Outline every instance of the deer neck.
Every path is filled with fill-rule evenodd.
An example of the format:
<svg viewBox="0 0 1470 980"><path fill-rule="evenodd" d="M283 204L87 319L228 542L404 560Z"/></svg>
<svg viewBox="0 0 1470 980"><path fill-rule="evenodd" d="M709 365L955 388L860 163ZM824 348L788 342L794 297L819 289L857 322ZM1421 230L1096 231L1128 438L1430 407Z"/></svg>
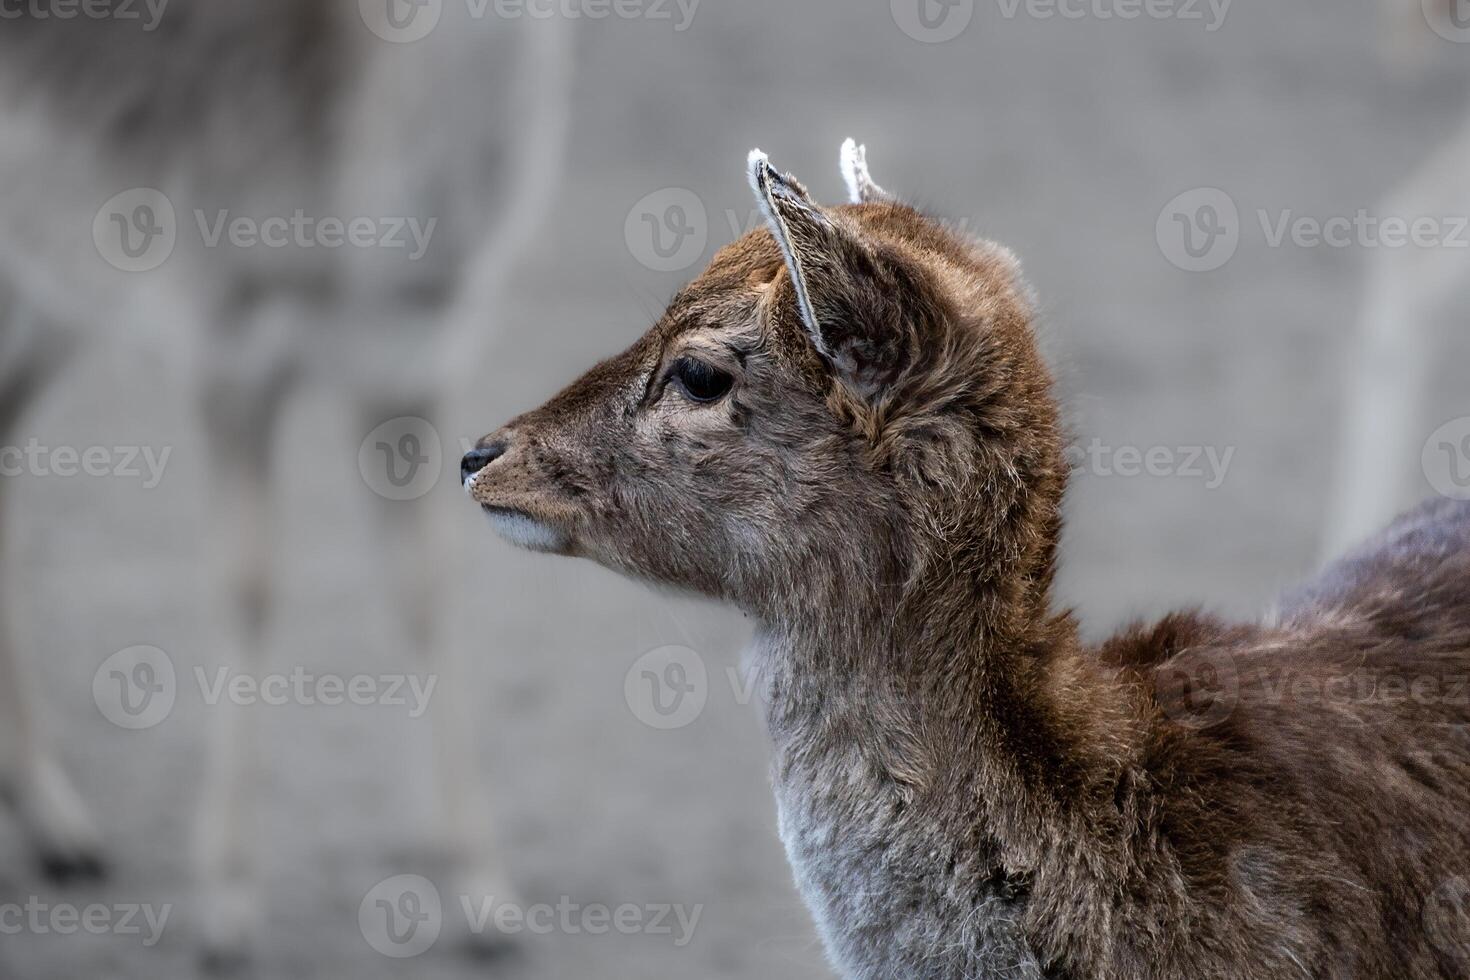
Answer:
<svg viewBox="0 0 1470 980"><path fill-rule="evenodd" d="M944 561L930 563L935 572L909 579L903 588L865 590L834 582L818 601L762 627L758 644L765 673L767 718L776 754L774 775L783 810L805 808L813 819L863 824L863 833L923 834L986 842L998 866L1026 871L1047 860L1043 845L1085 845L1096 828L1086 804L1106 801L1142 740L1135 691L1082 650L1071 616L1048 611L1049 547L1042 558L1047 567L967 567L963 575Z"/></svg>

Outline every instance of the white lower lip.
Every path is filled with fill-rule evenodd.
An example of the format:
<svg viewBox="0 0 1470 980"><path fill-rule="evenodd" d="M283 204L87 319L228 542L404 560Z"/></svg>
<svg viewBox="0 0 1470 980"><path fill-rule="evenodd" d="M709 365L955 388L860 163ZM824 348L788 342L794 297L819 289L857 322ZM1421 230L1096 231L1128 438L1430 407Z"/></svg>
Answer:
<svg viewBox="0 0 1470 980"><path fill-rule="evenodd" d="M534 551L553 552L563 550L566 544L565 535L556 528L522 513L487 508L485 512L495 532L506 541L519 547Z"/></svg>

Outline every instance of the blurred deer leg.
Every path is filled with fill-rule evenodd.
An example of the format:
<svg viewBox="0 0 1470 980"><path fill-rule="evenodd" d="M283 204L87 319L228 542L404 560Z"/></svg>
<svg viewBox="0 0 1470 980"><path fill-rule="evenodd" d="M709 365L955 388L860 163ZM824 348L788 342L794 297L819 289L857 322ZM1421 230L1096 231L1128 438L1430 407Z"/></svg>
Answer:
<svg viewBox="0 0 1470 980"><path fill-rule="evenodd" d="M271 530L269 462L279 391L236 393L227 386L215 386L206 393L203 414L209 454L209 530L206 560L205 627L219 666L259 675L270 603ZM195 843L204 961L208 968L225 968L248 956L263 913L256 856L257 799L259 758L257 709L222 698L206 707L208 736L201 800L195 815Z"/></svg>
<svg viewBox="0 0 1470 980"><path fill-rule="evenodd" d="M1452 216L1470 214L1470 133L1469 129L1443 148L1383 206L1382 215L1409 222L1427 218L1438 221L1446 241L1434 247L1380 247L1370 252L1367 293L1347 376L1343 431L1324 544L1329 557L1366 539L1397 512L1414 502L1425 430L1422 399L1434 362L1434 318L1456 291L1470 284L1470 247L1447 240L1452 236L1464 243L1470 232L1453 226Z"/></svg>
<svg viewBox="0 0 1470 980"><path fill-rule="evenodd" d="M466 929L459 938L482 950L491 950L505 940L489 920L482 930L461 921L461 901L468 900L476 910L492 898L497 904L514 900L511 882L498 847L490 795L475 747L481 734L475 719L485 719L474 704L480 687L474 659L456 623L457 602L461 597L454 573L464 533L478 529L448 497L457 496L458 443L450 432L440 431L444 459L433 461L443 469L432 492L411 500L382 499L383 558L390 571L389 582L401 617L425 675L424 682L434 684L425 717L431 719L437 804L430 844L447 868L445 907L455 909L445 920L445 928ZM440 414L408 410L380 414L367 422L368 430L387 418L405 416L434 419Z"/></svg>
<svg viewBox="0 0 1470 980"><path fill-rule="evenodd" d="M1345 420L1325 544L1328 554L1332 556L1365 540L1407 504L1420 452L1413 437L1418 427L1418 396L1431 363L1424 311L1414 300L1412 256L1375 252L1369 274L1369 289L1347 377Z"/></svg>
<svg viewBox="0 0 1470 980"><path fill-rule="evenodd" d="M77 878L99 877L103 872L100 839L82 800L44 744L36 715L37 701L10 638L7 618L0 608L0 791L13 811L48 877L62 882ZM9 595L4 574L0 574L0 607Z"/></svg>
<svg viewBox="0 0 1470 980"><path fill-rule="evenodd" d="M47 875L55 880L100 876L103 870L99 836L81 799L46 746L38 716L39 704L10 633L8 569L0 546L0 793L15 815ZM10 346L1 344L0 371L0 444L7 445L17 423L65 352L58 349L42 350L46 345L39 338L27 344L23 339L49 327L16 321L31 314L14 304L3 313ZM0 488L4 488L11 475L0 477Z"/></svg>

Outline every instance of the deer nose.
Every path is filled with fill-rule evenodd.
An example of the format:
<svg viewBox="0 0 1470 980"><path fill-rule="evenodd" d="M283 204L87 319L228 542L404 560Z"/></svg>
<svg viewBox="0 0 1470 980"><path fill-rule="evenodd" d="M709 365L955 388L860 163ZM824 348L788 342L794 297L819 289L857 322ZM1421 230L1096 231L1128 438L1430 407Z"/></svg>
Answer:
<svg viewBox="0 0 1470 980"><path fill-rule="evenodd" d="M487 445L477 447L469 451L463 458L461 464L461 472L462 484L466 484L477 474L496 459L503 455L508 447L504 441L496 441Z"/></svg>

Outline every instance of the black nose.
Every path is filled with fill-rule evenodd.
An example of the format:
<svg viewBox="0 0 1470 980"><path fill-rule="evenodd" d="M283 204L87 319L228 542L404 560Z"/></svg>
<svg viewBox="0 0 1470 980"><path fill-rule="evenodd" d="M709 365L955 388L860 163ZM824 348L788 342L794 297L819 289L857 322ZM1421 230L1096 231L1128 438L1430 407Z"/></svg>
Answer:
<svg viewBox="0 0 1470 980"><path fill-rule="evenodd" d="M487 446L477 447L473 449L462 458L461 471L462 484L467 482L474 476L496 459L503 455L507 447L504 442L496 442Z"/></svg>

